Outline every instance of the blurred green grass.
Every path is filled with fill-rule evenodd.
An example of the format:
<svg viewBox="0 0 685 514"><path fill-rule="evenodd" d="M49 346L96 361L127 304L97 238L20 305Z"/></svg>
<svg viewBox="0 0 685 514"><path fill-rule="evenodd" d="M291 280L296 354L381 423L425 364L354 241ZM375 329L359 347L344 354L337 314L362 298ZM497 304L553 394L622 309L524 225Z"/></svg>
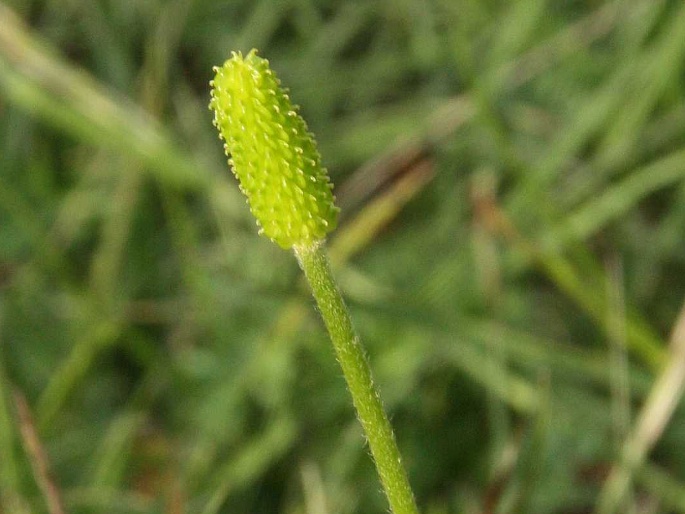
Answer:
<svg viewBox="0 0 685 514"><path fill-rule="evenodd" d="M344 213L341 226L330 240L332 257L390 413L423 513L480 513L685 512L685 414L680 406L685 344L675 331L685 286L685 3L665 0L585 1L356 1L13 0L0 3L0 513L54 512L57 494L69 513L326 513L384 512L385 505L340 373L292 257L260 237L227 166L207 106L211 69L235 51L258 47L289 88L318 141ZM42 482L40 464L49 464L52 478ZM31 450L30 441L40 441L44 459Z"/></svg>

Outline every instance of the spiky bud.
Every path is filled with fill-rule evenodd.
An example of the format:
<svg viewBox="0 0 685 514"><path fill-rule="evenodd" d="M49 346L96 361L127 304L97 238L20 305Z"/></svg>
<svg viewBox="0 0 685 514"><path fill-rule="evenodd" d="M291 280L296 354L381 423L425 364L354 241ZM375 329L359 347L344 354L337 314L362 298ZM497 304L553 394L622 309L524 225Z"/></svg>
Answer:
<svg viewBox="0 0 685 514"><path fill-rule="evenodd" d="M308 132L306 123L297 111L298 107L292 104L266 59L260 58L254 48L244 58L240 52L234 52L223 66L214 68L216 75L212 82L210 107L214 112L214 124L219 130L232 169L239 181L242 192L246 195L251 210L261 228L260 233L267 236L284 248L310 244L323 239L337 224L339 209L335 206L332 188L326 169L322 167L320 157L313 136Z"/></svg>

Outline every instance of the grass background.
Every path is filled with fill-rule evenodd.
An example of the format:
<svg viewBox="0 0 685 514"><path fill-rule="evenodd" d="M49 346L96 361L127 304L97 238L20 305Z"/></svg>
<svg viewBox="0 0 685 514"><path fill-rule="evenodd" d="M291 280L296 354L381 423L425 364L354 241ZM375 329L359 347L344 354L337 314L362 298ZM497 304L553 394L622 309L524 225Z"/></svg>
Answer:
<svg viewBox="0 0 685 514"><path fill-rule="evenodd" d="M683 390L685 335L677 327L685 288L685 3L673 0L574 1L570 0L217 1L201 0L6 0L0 4L0 513L146 513L381 513L386 508L337 364L292 256L260 237L229 170L207 108L212 70L234 51L258 47L301 105L334 182L344 218L329 242L335 267L389 409L422 513L685 513L685 413L679 404Z"/></svg>

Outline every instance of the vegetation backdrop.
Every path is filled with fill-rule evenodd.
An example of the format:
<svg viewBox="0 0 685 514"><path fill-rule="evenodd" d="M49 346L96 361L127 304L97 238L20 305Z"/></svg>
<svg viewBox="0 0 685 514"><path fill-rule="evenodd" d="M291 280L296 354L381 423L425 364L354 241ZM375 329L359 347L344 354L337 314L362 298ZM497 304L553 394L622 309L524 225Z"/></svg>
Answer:
<svg viewBox="0 0 685 514"><path fill-rule="evenodd" d="M5 0L0 5L0 513L281 513L288 514L381 513L387 510L334 354L292 256L258 235L255 224L229 170L207 107L212 69L236 50L257 49L268 58L315 133L342 211L341 225L329 240L330 253L393 421L422 513L685 513L685 412L680 405L685 371L685 238L685 3L674 0L380 0L376 1L306 0Z"/></svg>

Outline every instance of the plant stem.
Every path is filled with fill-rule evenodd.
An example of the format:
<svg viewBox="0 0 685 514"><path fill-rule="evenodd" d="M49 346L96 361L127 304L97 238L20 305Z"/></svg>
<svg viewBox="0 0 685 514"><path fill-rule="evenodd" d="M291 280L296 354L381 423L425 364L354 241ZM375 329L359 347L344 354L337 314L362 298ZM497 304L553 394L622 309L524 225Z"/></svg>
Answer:
<svg viewBox="0 0 685 514"><path fill-rule="evenodd" d="M400 455L389 420L383 408L380 396L374 385L368 361L360 341L352 325L349 313L338 287L333 278L323 242L292 247L308 282L334 346L336 354L349 388L357 414L366 436L383 487L393 514L419 514Z"/></svg>

